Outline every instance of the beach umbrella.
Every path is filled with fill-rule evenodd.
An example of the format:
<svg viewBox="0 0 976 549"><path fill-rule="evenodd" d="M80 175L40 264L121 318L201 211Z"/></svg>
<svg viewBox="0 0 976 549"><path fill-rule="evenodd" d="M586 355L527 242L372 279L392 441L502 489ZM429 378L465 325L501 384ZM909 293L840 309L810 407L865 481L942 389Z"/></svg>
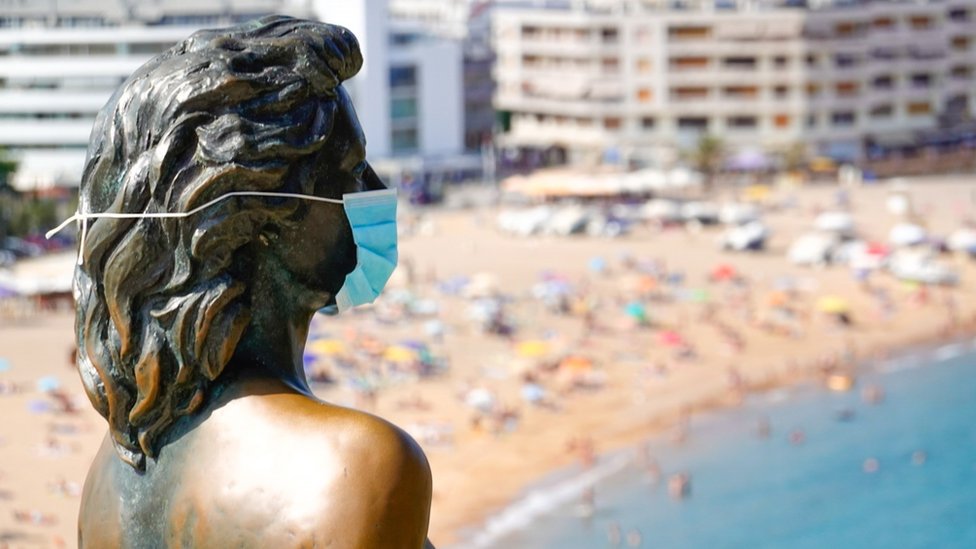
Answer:
<svg viewBox="0 0 976 549"><path fill-rule="evenodd" d="M657 289L658 283L655 277L648 275L641 275L637 281L637 288L638 292L645 294L653 292Z"/></svg>
<svg viewBox="0 0 976 549"><path fill-rule="evenodd" d="M817 302L817 309L822 312L833 314L841 314L849 311L849 304L847 300L838 296L823 296Z"/></svg>
<svg viewBox="0 0 976 549"><path fill-rule="evenodd" d="M536 383L524 383L521 388L521 395L524 400L530 403L537 403L543 401L545 398L545 391L543 387Z"/></svg>
<svg viewBox="0 0 976 549"><path fill-rule="evenodd" d="M37 380L37 390L40 392L48 392L58 390L61 386L60 382L57 377L51 376L46 376Z"/></svg>
<svg viewBox="0 0 976 549"><path fill-rule="evenodd" d="M627 304L624 309L626 315L641 323L647 322L647 318L645 306L641 302L634 301Z"/></svg>
<svg viewBox="0 0 976 549"><path fill-rule="evenodd" d="M726 281L735 279L738 274L737 270L730 264L724 263L716 266L711 273L711 278L716 281Z"/></svg>
<svg viewBox="0 0 976 549"><path fill-rule="evenodd" d="M383 354L383 359L390 362L402 364L415 362L419 359L419 355L417 351L408 347L401 345L394 345L387 347Z"/></svg>
<svg viewBox="0 0 976 549"><path fill-rule="evenodd" d="M19 295L19 292L12 286L7 286L0 282L0 299L5 298L15 297Z"/></svg>
<svg viewBox="0 0 976 549"><path fill-rule="evenodd" d="M491 297L497 295L499 285L497 276L492 273L485 272L481 272L472 276L470 281L463 291L464 296L468 298L474 298Z"/></svg>
<svg viewBox="0 0 976 549"><path fill-rule="evenodd" d="M772 165L772 163L768 156L761 151L756 149L745 149L738 152L729 158L726 163L726 167L731 170L742 171L757 171L769 169Z"/></svg>
<svg viewBox="0 0 976 549"><path fill-rule="evenodd" d="M491 391L482 387L478 387L470 390L465 396L465 403L470 407L485 413L489 413L494 408L495 402L495 398Z"/></svg>
<svg viewBox="0 0 976 549"><path fill-rule="evenodd" d="M710 301L711 297L708 291L704 289L699 288L695 289L691 289L684 293L685 300L695 303L706 303Z"/></svg>
<svg viewBox="0 0 976 549"><path fill-rule="evenodd" d="M820 156L822 157L816 157L809 162L809 169L814 172L823 173L831 172L837 169L836 163L832 158Z"/></svg>
<svg viewBox="0 0 976 549"><path fill-rule="evenodd" d="M763 202L767 200L771 194L771 187L767 185L750 185L742 190L741 196L744 201L749 202Z"/></svg>
<svg viewBox="0 0 976 549"><path fill-rule="evenodd" d="M592 368L592 361L588 358L576 355L572 355L563 359L560 363L559 367L560 371L575 373L581 373L590 371Z"/></svg>
<svg viewBox="0 0 976 549"><path fill-rule="evenodd" d="M785 305L789 302L789 296L786 292L777 290L777 291L770 292L767 296L767 301L771 307L781 307Z"/></svg>
<svg viewBox="0 0 976 549"><path fill-rule="evenodd" d="M888 246L882 243L876 242L871 242L866 246L865 251L866 254L872 256L884 257L890 254L891 250Z"/></svg>
<svg viewBox="0 0 976 549"><path fill-rule="evenodd" d="M519 343L516 347L516 354L521 357L526 358L538 358L547 355L550 351L550 344L541 340L527 340Z"/></svg>
<svg viewBox="0 0 976 549"><path fill-rule="evenodd" d="M334 356L346 354L348 350L344 342L336 339L320 339L312 341L308 346L308 349L311 353L330 356Z"/></svg>
<svg viewBox="0 0 976 549"><path fill-rule="evenodd" d="M601 273L605 271L607 264L605 260L601 257L597 256L590 259L588 263L589 270L595 273Z"/></svg>
<svg viewBox="0 0 976 549"><path fill-rule="evenodd" d="M658 342L665 346L676 347L685 343L684 337L680 334L672 330L666 330L659 333L657 337Z"/></svg>
<svg viewBox="0 0 976 549"><path fill-rule="evenodd" d="M10 364L8 360L4 358L0 358L0 373L5 372L10 370Z"/></svg>

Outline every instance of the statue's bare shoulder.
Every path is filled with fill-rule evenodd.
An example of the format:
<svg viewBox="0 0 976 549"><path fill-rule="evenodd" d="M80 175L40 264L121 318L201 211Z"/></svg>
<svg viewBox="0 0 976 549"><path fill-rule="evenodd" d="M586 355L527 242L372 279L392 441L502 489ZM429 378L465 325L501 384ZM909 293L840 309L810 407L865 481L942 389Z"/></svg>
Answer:
<svg viewBox="0 0 976 549"><path fill-rule="evenodd" d="M251 494L279 494L277 508L268 510L275 518L259 517L258 521L270 525L279 517L295 517L286 527L293 530L298 527L318 536L341 532L340 540L359 535L358 541L348 547L423 548L429 517L429 506L417 502L430 502L432 484L430 467L421 449L412 437L391 423L370 414L314 400L302 395L284 393L249 397L233 401L214 413L212 422L205 422L198 439L212 441L198 446L214 444L221 456L214 459L221 464L220 472L209 471L203 474L213 479L227 473L226 483L239 489L229 494L231 502ZM276 478L274 486L250 485L247 478ZM251 436L241 437L227 431L226 424L249 430ZM206 435L212 424L214 437Z"/></svg>

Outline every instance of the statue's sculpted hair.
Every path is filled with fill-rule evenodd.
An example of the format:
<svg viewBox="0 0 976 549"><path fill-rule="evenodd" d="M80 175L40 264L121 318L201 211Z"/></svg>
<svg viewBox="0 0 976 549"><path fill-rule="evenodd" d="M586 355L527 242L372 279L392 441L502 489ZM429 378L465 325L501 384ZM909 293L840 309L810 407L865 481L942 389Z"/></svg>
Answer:
<svg viewBox="0 0 976 549"><path fill-rule="evenodd" d="M311 194L316 166L312 161L330 137L337 106L337 87L360 70L362 59L356 37L342 27L274 15L232 28L201 31L145 64L126 80L96 118L81 184L80 213L129 213L184 212L232 191L274 191ZM232 196L189 218L98 218L90 221L74 281L77 304L78 365L86 392L97 411L106 418L119 456L136 468L144 469L146 457L155 457L174 422L200 408L213 381L221 375L250 321L248 247L267 225L285 225L299 213L295 200Z"/></svg>

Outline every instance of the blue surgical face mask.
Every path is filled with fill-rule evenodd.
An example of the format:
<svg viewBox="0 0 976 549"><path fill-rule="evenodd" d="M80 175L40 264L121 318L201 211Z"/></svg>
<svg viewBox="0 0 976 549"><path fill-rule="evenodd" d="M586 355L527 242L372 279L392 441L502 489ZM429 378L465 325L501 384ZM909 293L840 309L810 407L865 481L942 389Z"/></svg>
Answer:
<svg viewBox="0 0 976 549"><path fill-rule="evenodd" d="M362 304L372 303L382 290L396 267L398 260L396 215L397 198L395 189L383 189L373 191L345 194L343 198L344 207L357 249L357 265L346 277L343 285L336 295L336 303L340 312Z"/></svg>
<svg viewBox="0 0 976 549"><path fill-rule="evenodd" d="M335 296L339 311L344 311L356 306L373 302L380 293L394 270L398 261L396 215L397 198L395 189L378 190L344 194L341 200L301 194L254 191L238 191L228 193L186 212L128 213L76 213L46 235L48 239L74 221L81 222L78 264L82 261L89 219L107 218L120 219L163 218L184 218L195 214L225 199L236 196L259 196L279 198L294 198L338 204L343 204L357 248L357 265L346 277L343 285Z"/></svg>

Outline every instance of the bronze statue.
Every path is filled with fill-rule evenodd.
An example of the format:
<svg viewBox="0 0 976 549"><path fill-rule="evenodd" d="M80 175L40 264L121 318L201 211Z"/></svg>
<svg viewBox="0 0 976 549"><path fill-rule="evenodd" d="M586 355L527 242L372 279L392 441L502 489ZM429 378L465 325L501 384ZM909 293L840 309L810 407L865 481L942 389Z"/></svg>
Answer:
<svg viewBox="0 0 976 549"><path fill-rule="evenodd" d="M109 423L109 433L91 467L83 493L79 524L80 548L287 548L291 547L422 548L426 543L431 493L430 467L416 442L392 424L365 413L328 404L313 397L303 373L302 354L311 318L319 308L335 303L337 293L364 258L342 206L301 199L308 196L346 203L342 195L385 188L365 161L365 139L342 82L356 74L363 62L357 41L347 29L327 24L276 16L226 29L201 31L141 67L117 90L95 122L83 177L78 218L84 220L76 277L78 365L90 401Z"/></svg>

